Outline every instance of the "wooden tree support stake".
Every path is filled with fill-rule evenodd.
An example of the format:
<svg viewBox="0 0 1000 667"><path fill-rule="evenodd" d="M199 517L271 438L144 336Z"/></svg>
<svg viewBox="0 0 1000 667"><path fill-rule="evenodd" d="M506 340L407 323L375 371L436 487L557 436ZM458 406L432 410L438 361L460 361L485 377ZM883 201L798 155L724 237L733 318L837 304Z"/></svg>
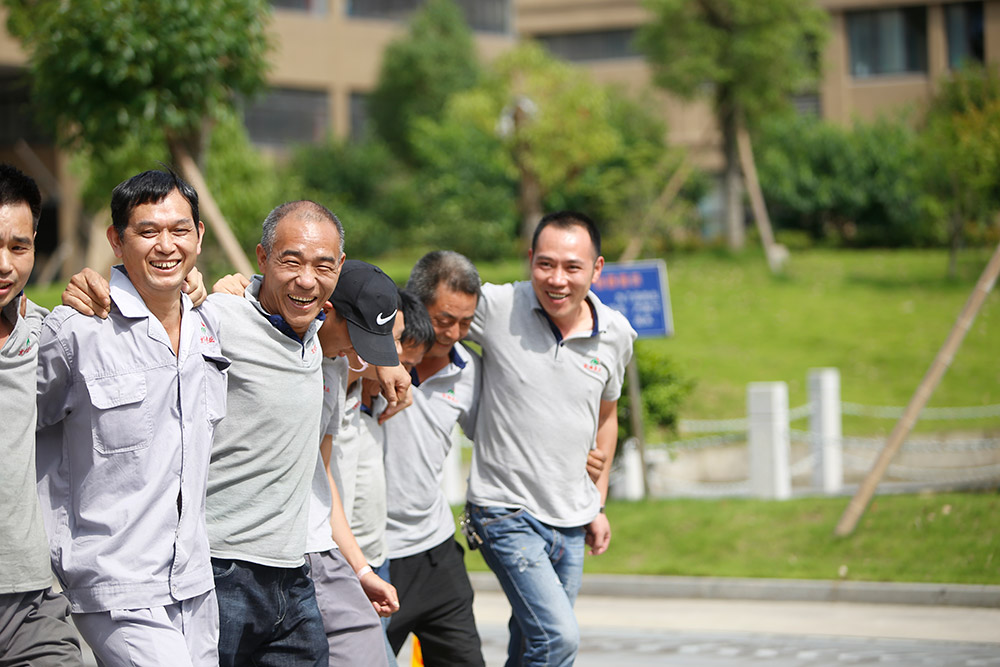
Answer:
<svg viewBox="0 0 1000 667"><path fill-rule="evenodd" d="M999 244L983 271L956 322L892 432L870 471L847 506L835 529L834 534L843 537L852 533L874 494L876 487L884 475L891 460L899 450L927 402L952 361L975 317L1000 274L1000 246Z"/></svg>

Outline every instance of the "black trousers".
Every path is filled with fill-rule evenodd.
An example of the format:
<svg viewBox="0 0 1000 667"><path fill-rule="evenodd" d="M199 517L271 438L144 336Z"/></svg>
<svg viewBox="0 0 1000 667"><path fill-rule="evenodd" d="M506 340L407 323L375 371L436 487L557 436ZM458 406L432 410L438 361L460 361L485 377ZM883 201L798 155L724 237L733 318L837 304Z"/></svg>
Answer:
<svg viewBox="0 0 1000 667"><path fill-rule="evenodd" d="M473 613L473 592L463 560L463 548L452 537L439 545L415 555L390 561L390 578L399 596L400 610L391 617L387 633L393 651L398 653L411 631L419 639L425 667L462 666L484 667L481 645Z"/></svg>

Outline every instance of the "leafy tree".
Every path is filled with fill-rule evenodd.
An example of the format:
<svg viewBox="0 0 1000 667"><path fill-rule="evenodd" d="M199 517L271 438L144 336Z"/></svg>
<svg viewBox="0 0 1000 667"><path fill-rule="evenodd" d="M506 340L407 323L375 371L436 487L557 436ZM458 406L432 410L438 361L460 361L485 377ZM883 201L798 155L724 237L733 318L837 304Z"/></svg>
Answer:
<svg viewBox="0 0 1000 667"><path fill-rule="evenodd" d="M408 35L390 44L384 53L378 84L369 99L369 112L375 131L396 155L408 162L413 162L412 134L415 121L421 117L434 117L442 111L449 97L457 91L467 89L475 85L480 72L471 32L461 11L453 0L430 0L413 18Z"/></svg>
<svg viewBox="0 0 1000 667"><path fill-rule="evenodd" d="M712 102L723 141L725 160L726 219L730 247L740 247L743 243L743 222L737 141L737 135L742 124L752 127L768 114L786 107L789 96L812 84L818 76L818 57L826 36L828 17L814 0L644 0L644 5L652 15L652 21L640 28L637 43L651 63L657 85L685 98L708 97Z"/></svg>
<svg viewBox="0 0 1000 667"><path fill-rule="evenodd" d="M345 240L351 253L371 257L396 247L402 247L408 242L410 229L424 223L421 213L421 200L410 171L392 154L385 143L373 138L360 142L333 140L324 145L299 147L286 169L292 176L288 196L309 198L323 203L337 213L345 227Z"/></svg>
<svg viewBox="0 0 1000 667"><path fill-rule="evenodd" d="M948 276L955 277L957 269L957 255L967 237L975 231L985 229L1000 208L1000 79L994 67L965 67L944 80L930 105L922 135L923 151L923 184L934 197L940 215L946 219L949 253Z"/></svg>
<svg viewBox="0 0 1000 667"><path fill-rule="evenodd" d="M231 108L237 95L251 96L265 86L268 3L264 0L218 0L211 2L184 0L3 0L9 11L8 27L27 49L35 102L41 116L51 121L67 144L89 150L98 160L131 137L150 138L162 133L173 163L196 185L202 178L197 166L209 141L208 129ZM209 193L203 191L207 213L215 208ZM228 230L223 221L216 231L221 234Z"/></svg>
<svg viewBox="0 0 1000 667"><path fill-rule="evenodd" d="M622 137L611 122L611 107L608 89L593 82L577 69L553 59L538 44L526 43L504 54L493 63L478 87L453 95L440 119L428 119L419 126L421 131L437 135L451 125L461 128L458 132L477 136L474 144L479 150L493 146L498 152L490 162L497 174L505 174L517 183L517 209L521 222L521 241L528 241L542 212L545 198L558 188L572 187L587 169L617 155L622 147ZM424 160L437 165L447 164L448 155L428 155L438 150L427 142L421 142Z"/></svg>

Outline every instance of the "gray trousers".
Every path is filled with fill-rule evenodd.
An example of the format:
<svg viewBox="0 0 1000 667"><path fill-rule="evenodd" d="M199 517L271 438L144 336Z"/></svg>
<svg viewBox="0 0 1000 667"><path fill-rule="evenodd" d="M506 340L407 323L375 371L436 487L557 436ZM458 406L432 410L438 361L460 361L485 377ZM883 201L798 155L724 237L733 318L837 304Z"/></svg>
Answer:
<svg viewBox="0 0 1000 667"><path fill-rule="evenodd" d="M330 665L363 665L367 667L387 667L387 659L384 635L379 617L364 592L356 575L338 549L325 552L305 554L310 568L310 576L314 583L317 601L328 640Z"/></svg>
<svg viewBox="0 0 1000 667"><path fill-rule="evenodd" d="M81 667L83 663L79 639L69 620L69 603L63 595L48 588L43 590L0 595L0 667Z"/></svg>

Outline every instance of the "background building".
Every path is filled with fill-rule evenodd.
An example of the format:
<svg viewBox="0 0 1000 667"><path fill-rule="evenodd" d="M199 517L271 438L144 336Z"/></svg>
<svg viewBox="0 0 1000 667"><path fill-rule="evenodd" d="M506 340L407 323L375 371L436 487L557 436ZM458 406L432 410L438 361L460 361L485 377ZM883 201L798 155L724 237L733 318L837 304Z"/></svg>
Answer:
<svg viewBox="0 0 1000 667"><path fill-rule="evenodd" d="M830 16L831 36L823 56L824 72L819 88L794 100L800 109L843 124L856 117L866 119L928 99L941 76L964 61L1000 63L1000 0L960 1L936 0L819 0ZM406 29L405 22L422 0L274 0L274 50L269 92L246 108L246 125L255 144L278 152L295 143L322 141L329 133L339 137L359 136L365 127L367 95L376 84L383 48ZM631 43L637 28L647 18L639 0L457 0L475 33L480 56L488 60L523 38L535 38L557 56L587 69L597 81L620 84L626 91L637 92L650 86L650 70ZM47 195L46 216L58 220L58 239L77 232L79 208L73 180L49 133L34 124L24 72L25 57L15 39L0 30L0 160L12 161L34 175ZM688 147L695 162L709 171L721 167L718 135L705 102L682 102L659 92L672 143ZM43 257L56 249L56 234L39 237L39 254ZM78 260L57 256L48 271ZM6 12L0 8L0 21L6 21Z"/></svg>

